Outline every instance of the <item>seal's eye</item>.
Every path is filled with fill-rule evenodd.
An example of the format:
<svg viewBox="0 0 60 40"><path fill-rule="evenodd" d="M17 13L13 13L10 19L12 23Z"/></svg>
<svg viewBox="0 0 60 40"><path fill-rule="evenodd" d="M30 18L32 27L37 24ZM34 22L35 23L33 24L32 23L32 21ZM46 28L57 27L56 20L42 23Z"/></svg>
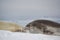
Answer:
<svg viewBox="0 0 60 40"><path fill-rule="evenodd" d="M26 26L26 27L30 27L30 24L29 24L27 25Z"/></svg>

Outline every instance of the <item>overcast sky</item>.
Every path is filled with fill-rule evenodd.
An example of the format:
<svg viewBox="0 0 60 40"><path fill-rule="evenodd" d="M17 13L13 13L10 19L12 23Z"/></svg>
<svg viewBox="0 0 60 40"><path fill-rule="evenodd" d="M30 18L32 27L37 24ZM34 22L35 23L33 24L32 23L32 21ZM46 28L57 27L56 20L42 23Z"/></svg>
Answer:
<svg viewBox="0 0 60 40"><path fill-rule="evenodd" d="M0 19L12 20L10 19L15 20L23 20L32 19L45 18L58 18L59 20L60 16L60 0L0 0Z"/></svg>

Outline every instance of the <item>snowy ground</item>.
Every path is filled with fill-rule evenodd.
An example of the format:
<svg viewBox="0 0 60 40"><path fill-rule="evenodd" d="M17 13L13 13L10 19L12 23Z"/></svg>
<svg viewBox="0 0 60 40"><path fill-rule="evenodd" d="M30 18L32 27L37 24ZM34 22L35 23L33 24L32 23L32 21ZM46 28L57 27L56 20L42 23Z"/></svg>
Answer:
<svg viewBox="0 0 60 40"><path fill-rule="evenodd" d="M51 36L40 34L34 34L26 33L14 32L6 31L0 30L0 40L60 40L60 36Z"/></svg>

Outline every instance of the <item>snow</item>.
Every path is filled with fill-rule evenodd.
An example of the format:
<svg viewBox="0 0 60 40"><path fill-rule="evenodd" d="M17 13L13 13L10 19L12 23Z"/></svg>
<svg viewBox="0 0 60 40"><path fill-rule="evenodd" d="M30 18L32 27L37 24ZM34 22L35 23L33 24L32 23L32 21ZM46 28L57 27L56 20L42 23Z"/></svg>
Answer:
<svg viewBox="0 0 60 40"><path fill-rule="evenodd" d="M8 31L0 30L0 40L60 40L60 36L53 36L51 35L52 36L49 35L37 34L23 33L19 32L12 32Z"/></svg>

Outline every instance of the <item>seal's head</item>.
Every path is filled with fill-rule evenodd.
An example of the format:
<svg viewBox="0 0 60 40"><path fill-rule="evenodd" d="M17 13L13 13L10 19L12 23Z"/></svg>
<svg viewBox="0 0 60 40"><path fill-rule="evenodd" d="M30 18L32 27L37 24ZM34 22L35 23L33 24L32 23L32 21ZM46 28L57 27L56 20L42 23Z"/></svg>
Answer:
<svg viewBox="0 0 60 40"><path fill-rule="evenodd" d="M39 25L41 24L36 22L32 22L28 24L27 24L25 28L27 31L27 32L34 33L44 33L42 32L45 27L43 25Z"/></svg>

